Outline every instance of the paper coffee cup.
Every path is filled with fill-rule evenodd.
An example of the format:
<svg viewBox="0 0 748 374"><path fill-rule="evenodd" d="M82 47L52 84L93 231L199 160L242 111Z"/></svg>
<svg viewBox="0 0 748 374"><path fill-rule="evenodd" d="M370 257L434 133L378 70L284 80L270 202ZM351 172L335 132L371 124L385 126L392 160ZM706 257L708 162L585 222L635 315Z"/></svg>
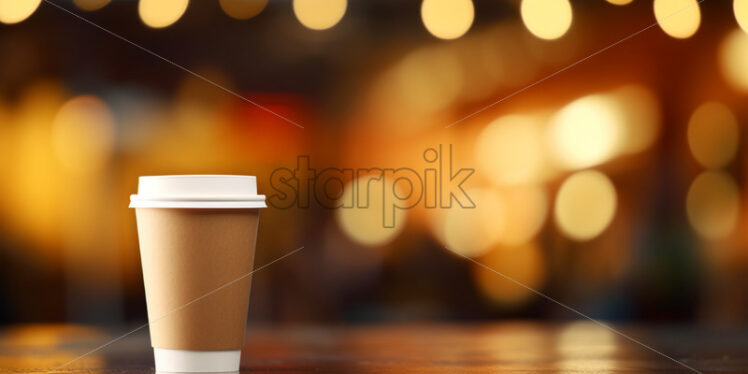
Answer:
<svg viewBox="0 0 748 374"><path fill-rule="evenodd" d="M136 214L151 338L157 372L223 372L238 371L246 323L259 213L259 208L265 208L265 196L257 194L256 178L252 176L208 175L140 176L138 193L131 196L130 208L136 208Z"/></svg>

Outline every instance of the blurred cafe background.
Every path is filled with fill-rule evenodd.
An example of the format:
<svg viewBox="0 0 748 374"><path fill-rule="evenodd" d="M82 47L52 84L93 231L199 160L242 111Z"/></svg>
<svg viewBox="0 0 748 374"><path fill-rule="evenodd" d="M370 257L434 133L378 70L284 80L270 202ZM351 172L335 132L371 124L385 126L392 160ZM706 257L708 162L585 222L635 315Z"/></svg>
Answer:
<svg viewBox="0 0 748 374"><path fill-rule="evenodd" d="M411 168L422 175L434 157L450 157L453 167L476 170L463 186L477 207L427 207L423 202L395 212L394 227L382 227L382 205L403 187L391 180L378 183L368 208L337 209L315 201L263 209L255 264L259 267L301 246L305 249L254 274L249 323L374 323L386 321L490 321L506 319L561 321L576 318L575 314L466 259L470 258L597 319L627 323L744 324L748 318L748 205L746 124L748 115L748 0L326 0L0 0L0 324L65 322L100 325L134 325L147 320L134 213L127 205L141 175L200 173L257 175L261 193L276 195L270 176L276 169L296 169L300 156L307 156L312 168ZM344 199L354 192L353 179L325 185L327 195Z"/></svg>

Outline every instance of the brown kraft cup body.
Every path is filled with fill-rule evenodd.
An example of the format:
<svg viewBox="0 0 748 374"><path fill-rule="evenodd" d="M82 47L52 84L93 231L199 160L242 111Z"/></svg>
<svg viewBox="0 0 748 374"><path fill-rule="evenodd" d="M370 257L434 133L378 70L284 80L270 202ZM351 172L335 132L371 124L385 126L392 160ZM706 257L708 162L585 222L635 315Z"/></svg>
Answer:
<svg viewBox="0 0 748 374"><path fill-rule="evenodd" d="M203 351L238 350L242 347L247 315L259 213L259 209L186 209L164 208L136 208L136 214L152 346L156 348Z"/></svg>

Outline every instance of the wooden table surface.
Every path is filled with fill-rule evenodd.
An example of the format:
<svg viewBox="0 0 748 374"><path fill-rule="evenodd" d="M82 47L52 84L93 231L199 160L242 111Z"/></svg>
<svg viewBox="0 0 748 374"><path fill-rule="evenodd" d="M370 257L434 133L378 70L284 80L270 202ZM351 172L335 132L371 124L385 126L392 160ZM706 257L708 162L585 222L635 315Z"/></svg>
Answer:
<svg viewBox="0 0 748 374"><path fill-rule="evenodd" d="M518 322L505 322L493 324L459 324L452 325L406 324L374 325L355 327L253 327L249 329L242 359L242 372L265 373L488 373L498 372L517 373L687 373L691 371L666 358L591 323L545 324ZM0 372L17 373L46 372L94 348L127 331L111 330L75 325L18 325L0 329ZM710 330L691 327L615 327L621 331L704 373L748 373L748 330ZM59 373L150 373L154 371L147 329L143 329L111 344L58 370Z"/></svg>

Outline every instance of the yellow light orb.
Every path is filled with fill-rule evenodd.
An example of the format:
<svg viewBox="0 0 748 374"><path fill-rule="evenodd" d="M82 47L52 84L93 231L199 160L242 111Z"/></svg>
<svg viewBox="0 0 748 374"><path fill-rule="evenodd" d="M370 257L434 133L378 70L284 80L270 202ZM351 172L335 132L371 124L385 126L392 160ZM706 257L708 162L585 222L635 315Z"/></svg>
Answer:
<svg viewBox="0 0 748 374"><path fill-rule="evenodd" d="M655 95L650 90L645 87L637 85L629 85L618 89L613 92L613 96L619 102L622 109L623 117L623 131L620 151L626 153L635 153L643 151L651 146L659 136L661 116L660 105Z"/></svg>
<svg viewBox="0 0 748 374"><path fill-rule="evenodd" d="M41 0L0 0L0 22L7 24L13 24L21 22L33 14L41 2Z"/></svg>
<svg viewBox="0 0 748 374"><path fill-rule="evenodd" d="M478 137L475 149L475 155L479 169L479 173L485 175L494 182L501 185L512 185L532 183L540 181L546 168L544 151L545 145L541 120L534 117L522 115L508 115L495 120L485 127Z"/></svg>
<svg viewBox="0 0 748 374"><path fill-rule="evenodd" d="M74 4L80 9L86 11L94 11L100 9L109 4L112 0L73 0Z"/></svg>
<svg viewBox="0 0 748 374"><path fill-rule="evenodd" d="M243 20L251 18L257 15L265 8L268 3L268 0L220 0L219 3L224 12L231 17L236 19Z"/></svg>
<svg viewBox="0 0 748 374"><path fill-rule="evenodd" d="M354 202L352 207L341 207L336 210L336 218L344 233L356 242L369 246L379 246L387 243L394 239L404 226L406 218L405 210L399 209L392 210L385 206L385 199L390 202L396 200L395 184L391 181L374 175L360 177L347 185L341 198L341 202ZM392 228L385 225L385 214L394 214Z"/></svg>
<svg viewBox="0 0 748 374"><path fill-rule="evenodd" d="M565 106L555 115L550 124L549 133L552 151L560 166L571 169L585 168L603 163L611 159L620 148L624 114L622 113L620 105L611 97L604 95L589 95L576 100Z"/></svg>
<svg viewBox="0 0 748 374"><path fill-rule="evenodd" d="M140 0L138 7L139 16L146 25L153 28L163 28L171 25L180 19L185 12L188 6L189 0Z"/></svg>
<svg viewBox="0 0 748 374"><path fill-rule="evenodd" d="M632 2L634 0L607 0L607 2L608 2L615 5L626 5Z"/></svg>
<svg viewBox="0 0 748 374"><path fill-rule="evenodd" d="M455 39L460 37L468 31L472 24L474 17L474 7L471 0L423 0L421 7L421 18L427 30L433 35L442 39Z"/></svg>
<svg viewBox="0 0 748 374"><path fill-rule="evenodd" d="M52 133L52 139L54 150L60 163L69 170L84 173L98 171L104 168L113 152L115 135L115 124L113 115L107 104L100 99L93 96L84 95L75 97L67 101L60 109L54 119Z"/></svg>
<svg viewBox="0 0 748 374"><path fill-rule="evenodd" d="M520 7L520 11L522 20L525 25L532 34L542 39L551 40L559 38L565 34L569 29L571 25L573 16L571 4L568 0L522 0Z"/></svg>
<svg viewBox="0 0 748 374"><path fill-rule="evenodd" d="M684 39L693 35L699 28L701 19L701 15L699 5L697 0L654 0L654 11L656 19L663 31L674 38Z"/></svg>
<svg viewBox="0 0 748 374"><path fill-rule="evenodd" d="M721 171L708 171L700 174L694 181L688 191L686 206L689 221L698 234L707 239L721 239L726 237L734 231L739 216L740 194L733 177Z"/></svg>
<svg viewBox="0 0 748 374"><path fill-rule="evenodd" d="M478 261L492 270L487 269L477 264L473 264L473 277L479 289L487 298L496 303L508 306L515 306L530 300L534 293L521 285L537 290L543 287L546 279L546 267L544 255L536 243L528 243L522 246L505 248L501 247L494 249L478 260ZM512 279L520 284L516 283L506 278Z"/></svg>
<svg viewBox="0 0 748 374"><path fill-rule="evenodd" d="M547 216L549 206L547 194L543 188L536 186L528 186L526 187L515 187L503 190L501 196L506 211L505 215L510 218L505 220L504 227L498 241L500 244L512 246L521 245L530 241L537 233L543 225Z"/></svg>
<svg viewBox="0 0 748 374"><path fill-rule="evenodd" d="M448 208L443 223L443 238L448 249L469 257L475 257L484 254L492 245L496 244L504 231L505 218L505 209L498 191L485 189L471 189L465 192L475 204L475 208L463 208L456 204Z"/></svg>
<svg viewBox="0 0 748 374"><path fill-rule="evenodd" d="M615 187L607 176L597 171L588 170L576 173L566 179L562 184L556 197L554 213L557 226L563 233L572 239L580 241L589 240L597 236L605 230L613 219L617 203Z"/></svg>
<svg viewBox="0 0 748 374"><path fill-rule="evenodd" d="M708 102L698 107L691 116L688 127L688 143L692 154L699 163L708 168L718 168L726 165L734 158L738 150L739 132L739 127L737 119L730 109L722 103L716 102Z"/></svg>
<svg viewBox="0 0 748 374"><path fill-rule="evenodd" d="M323 30L328 29L336 25L342 18L346 12L347 4L347 0L293 0L293 9L296 16L300 23L309 29L318 30Z"/></svg>
<svg viewBox="0 0 748 374"><path fill-rule="evenodd" d="M736 19L742 30L748 33L748 0L734 0L733 7L734 5L734 12Z"/></svg>
<svg viewBox="0 0 748 374"><path fill-rule="evenodd" d="M744 91L748 91L748 69L745 68L748 66L748 33L744 32L740 29L736 29L728 34L720 46L720 64L723 75L727 78L728 82L736 88Z"/></svg>

